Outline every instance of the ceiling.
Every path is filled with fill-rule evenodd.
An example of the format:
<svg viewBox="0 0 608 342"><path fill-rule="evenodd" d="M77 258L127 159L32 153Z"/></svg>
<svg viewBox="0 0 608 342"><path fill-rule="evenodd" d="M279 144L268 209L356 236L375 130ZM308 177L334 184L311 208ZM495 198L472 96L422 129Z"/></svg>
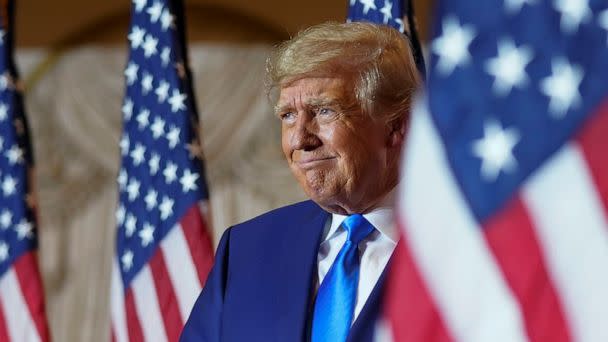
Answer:
<svg viewBox="0 0 608 342"><path fill-rule="evenodd" d="M213 40L250 42L261 41L279 41L305 27L328 20L343 21L346 14L347 0L312 0L296 1L262 0L186 0L186 12L188 24L188 32L190 40ZM82 0L56 0L52 1L30 0L19 0L17 5L16 42L18 47L47 47L70 46L91 43L123 43L127 31L130 1L126 0L104 0L100 1ZM428 36L427 26L432 0L415 0L420 29L423 40Z"/></svg>

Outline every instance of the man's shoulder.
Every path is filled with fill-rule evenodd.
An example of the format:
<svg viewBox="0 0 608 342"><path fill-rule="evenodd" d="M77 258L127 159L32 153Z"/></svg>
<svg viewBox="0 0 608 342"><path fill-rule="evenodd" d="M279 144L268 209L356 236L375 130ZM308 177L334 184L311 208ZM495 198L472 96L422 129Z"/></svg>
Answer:
<svg viewBox="0 0 608 342"><path fill-rule="evenodd" d="M250 229L254 227L260 227L260 228L276 226L284 226L296 222L300 222L307 219L312 218L324 212L316 203L310 200L304 201L288 205L269 211L251 219L243 222L234 226L232 230L241 230Z"/></svg>

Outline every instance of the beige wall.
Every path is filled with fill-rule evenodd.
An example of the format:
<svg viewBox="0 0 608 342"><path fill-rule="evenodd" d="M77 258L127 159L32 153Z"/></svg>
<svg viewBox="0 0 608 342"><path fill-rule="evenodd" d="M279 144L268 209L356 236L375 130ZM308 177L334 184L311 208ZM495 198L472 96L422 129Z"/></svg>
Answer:
<svg viewBox="0 0 608 342"><path fill-rule="evenodd" d="M346 13L347 0L308 0L304 1L254 0L187 0L189 35L192 40L265 41L275 41L280 40L306 26L329 20L343 21ZM128 20L129 0L19 0L17 10L17 47L56 47L62 45L76 45L92 42L123 42ZM432 0L415 0L423 39L427 36L427 24Z"/></svg>

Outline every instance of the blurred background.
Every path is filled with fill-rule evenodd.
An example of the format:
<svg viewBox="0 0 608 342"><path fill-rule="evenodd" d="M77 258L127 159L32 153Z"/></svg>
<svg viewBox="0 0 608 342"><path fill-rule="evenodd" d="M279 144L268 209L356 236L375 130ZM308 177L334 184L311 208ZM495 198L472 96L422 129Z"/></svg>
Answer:
<svg viewBox="0 0 608 342"><path fill-rule="evenodd" d="M16 40L17 50L16 60L26 89L25 98L35 156L40 224L40 261L47 303L47 312L53 341L109 341L109 304L110 272L114 249L115 223L114 215L117 199L116 177L120 159L118 143L121 130L121 109L124 86L123 70L127 59L127 34L130 4L127 0L82 1L76 0L36 1L22 0L17 4ZM186 8L191 67L198 104L211 200L213 235L215 244L225 228L263 212L304 198L284 163L279 144L280 128L272 114L271 105L263 89L265 59L272 46L308 26L327 21L345 21L348 0L279 1L275 0L187 0ZM432 1L414 1L422 40L426 42Z"/></svg>

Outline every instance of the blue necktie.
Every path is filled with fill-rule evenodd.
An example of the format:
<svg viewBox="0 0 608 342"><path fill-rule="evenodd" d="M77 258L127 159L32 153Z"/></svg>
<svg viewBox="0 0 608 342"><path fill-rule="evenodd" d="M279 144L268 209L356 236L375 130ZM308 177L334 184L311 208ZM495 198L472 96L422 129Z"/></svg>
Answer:
<svg viewBox="0 0 608 342"><path fill-rule="evenodd" d="M375 229L361 214L355 214L347 217L342 224L347 232L347 238L342 248L339 252L334 262L319 288L315 303L312 328L312 342L342 342L346 340L353 319L359 276L359 261L358 244Z"/></svg>

